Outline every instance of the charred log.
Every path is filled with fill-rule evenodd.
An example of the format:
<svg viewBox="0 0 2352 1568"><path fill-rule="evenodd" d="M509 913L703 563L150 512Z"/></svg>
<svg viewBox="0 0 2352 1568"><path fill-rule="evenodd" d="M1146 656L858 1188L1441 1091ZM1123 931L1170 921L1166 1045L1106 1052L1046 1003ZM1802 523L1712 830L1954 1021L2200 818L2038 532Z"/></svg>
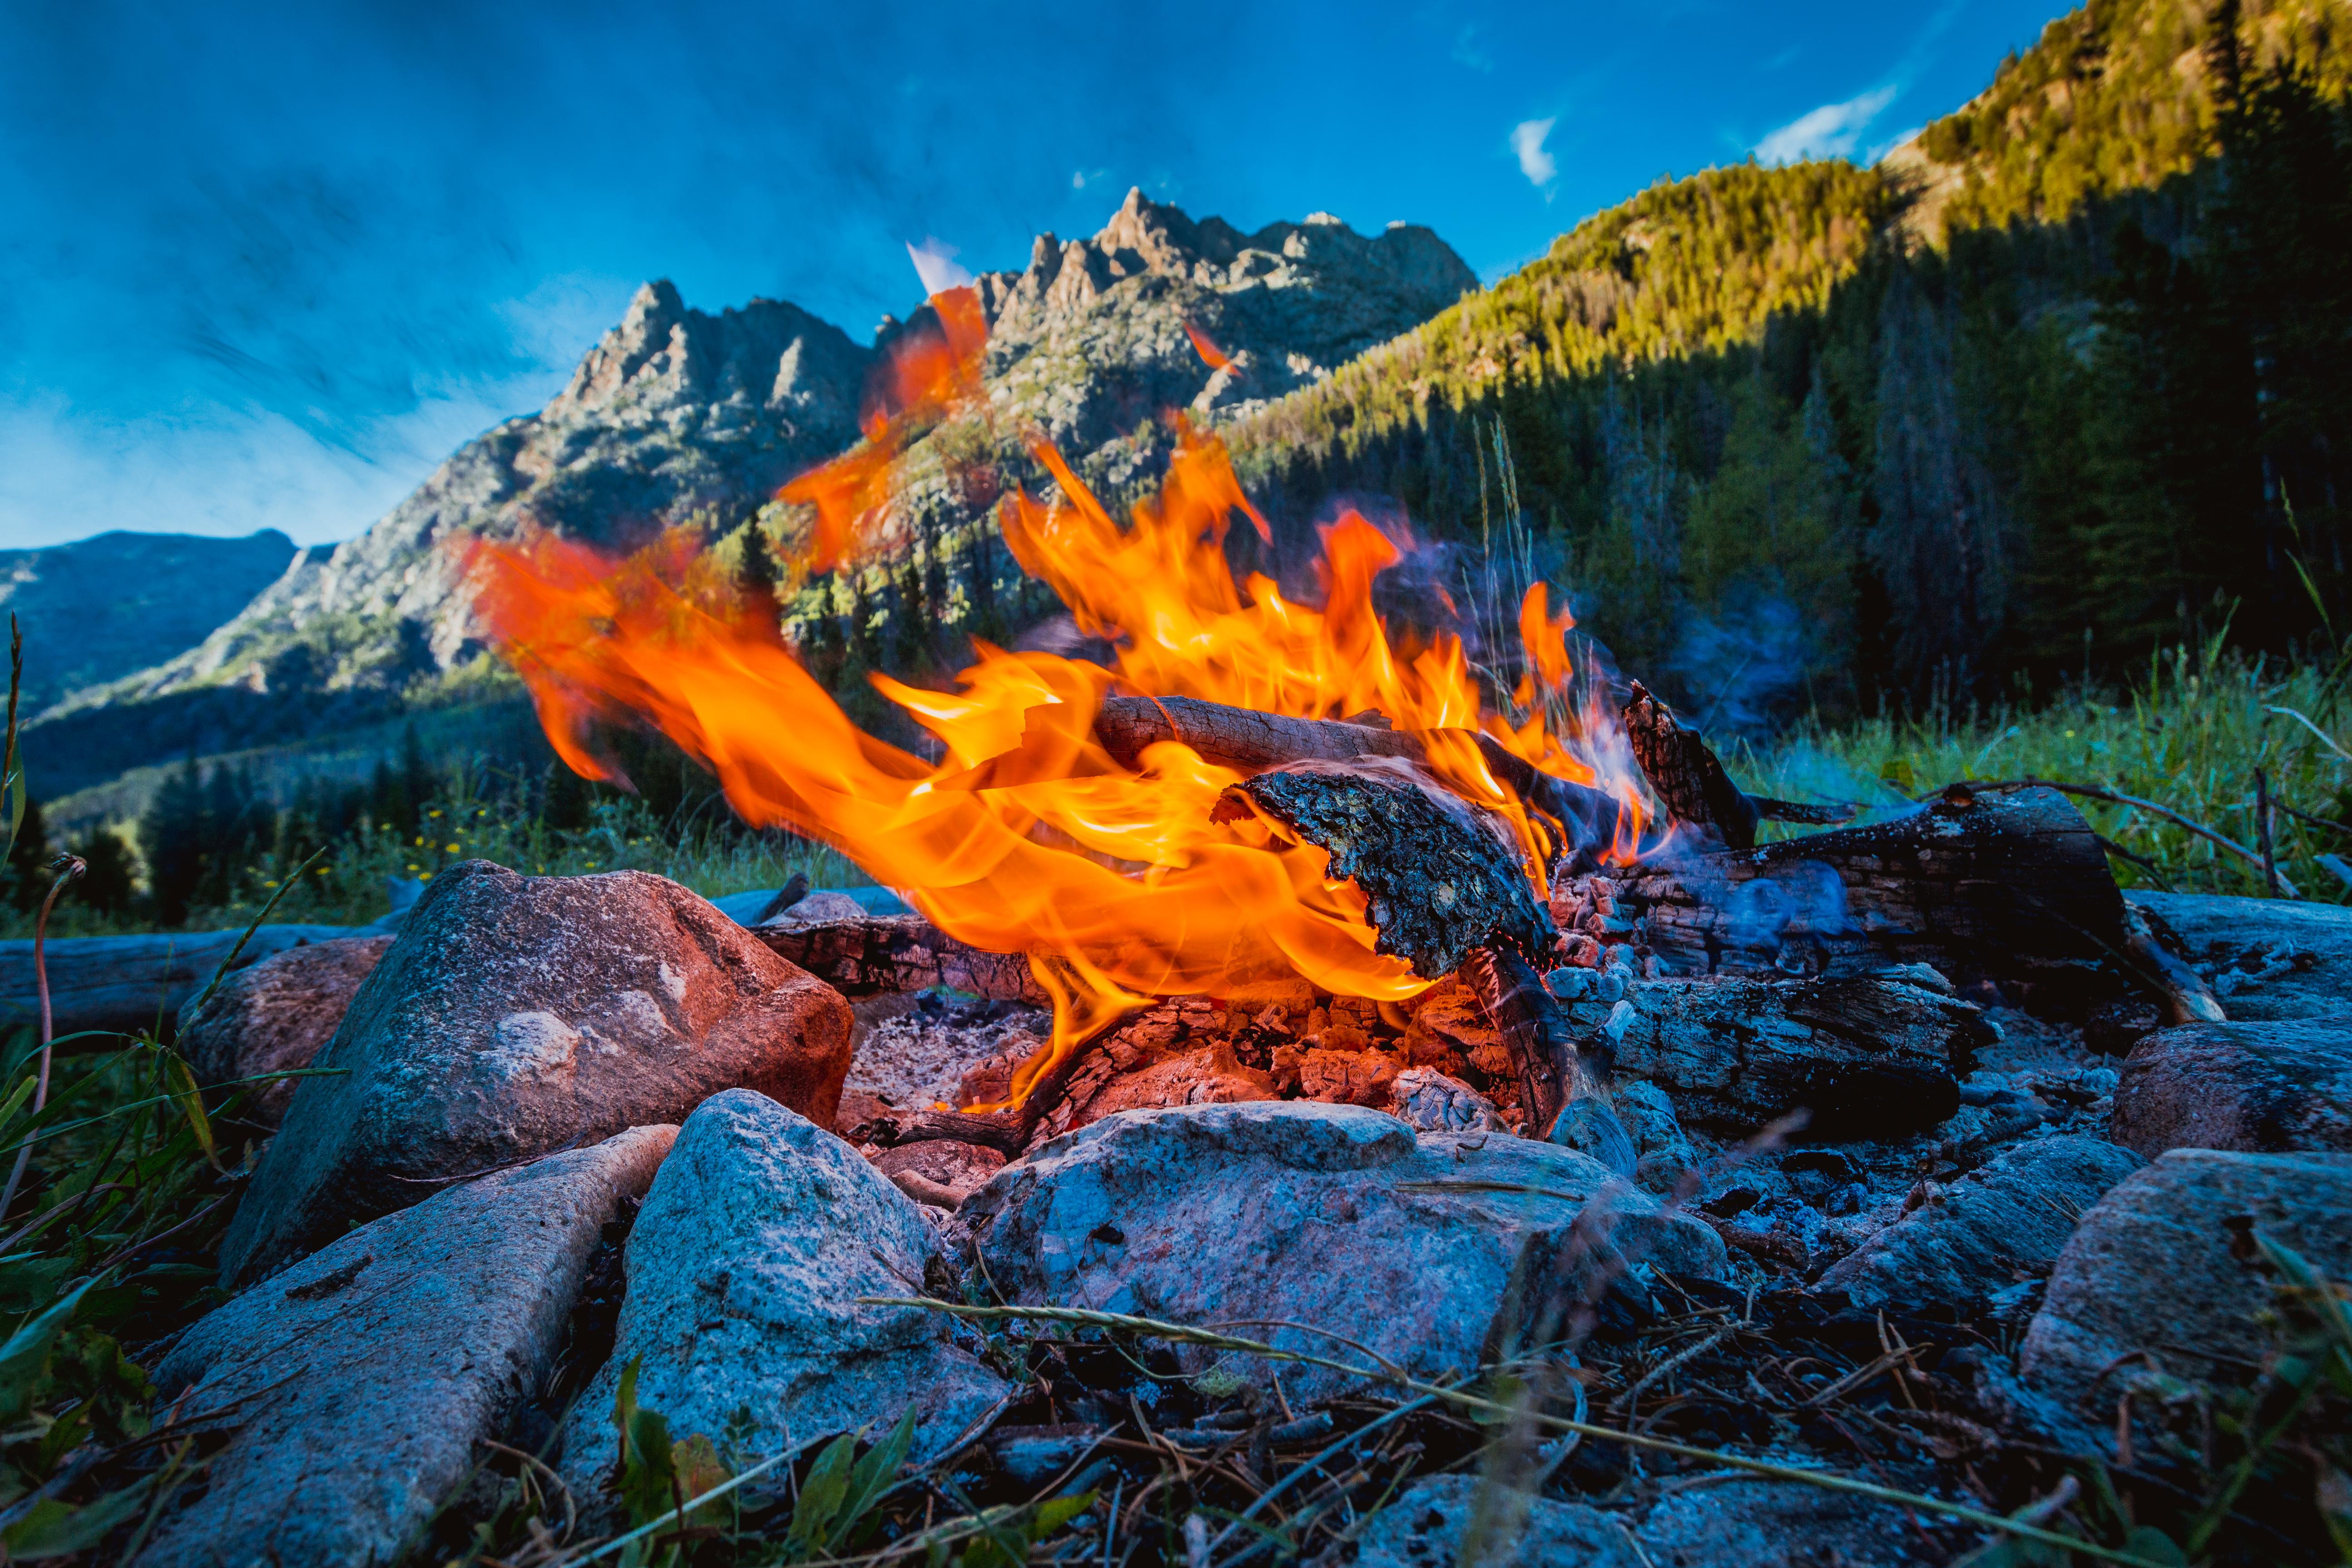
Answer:
<svg viewBox="0 0 2352 1568"><path fill-rule="evenodd" d="M1041 1122L1064 1101L1074 1071L1089 1054L1084 1047L1072 1051L1046 1070L1024 1101L1010 1110L991 1112L920 1110L886 1113L868 1124L876 1142L890 1147L928 1141L955 1141L994 1149L1010 1158L1018 1157L1030 1142Z"/></svg>
<svg viewBox="0 0 2352 1568"><path fill-rule="evenodd" d="M942 986L992 999L1049 1006L1051 998L1036 980L1025 955L988 953L950 938L918 914L825 921L797 927L752 927L751 933L774 952L853 998Z"/></svg>
<svg viewBox="0 0 2352 1568"><path fill-rule="evenodd" d="M1974 789L1957 784L1931 805L1902 819L1786 840L1743 852L1708 851L1649 867L1629 877L1620 895L1620 911L1644 919L1651 945L1680 973L1801 973L1854 975L1898 963L1927 963L1956 981L2011 983L2065 1008L2114 989L2101 966L2118 959L2125 943L2122 900L2096 837L2063 795L2041 788Z"/></svg>
<svg viewBox="0 0 2352 1568"><path fill-rule="evenodd" d="M1095 734L1114 759L1133 768L1149 744L1171 741L1182 742L1209 762L1251 773L1311 761L1342 762L1374 756L1425 761L1428 747L1422 734L1392 730L1370 713L1339 721L1298 719L1183 698L1110 698L1104 702L1095 721ZM1473 736L1490 772L1532 809L1549 819L1573 870L1589 870L1619 835L1620 811L1616 799L1603 792L1551 776L1507 751L1489 735Z"/></svg>
<svg viewBox="0 0 2352 1568"><path fill-rule="evenodd" d="M1408 959L1416 973L1433 980L1454 972L1474 948L1501 945L1540 957L1555 937L1548 910L1537 904L1507 833L1480 820L1467 803L1426 781L1401 761L1380 763L1307 763L1261 773L1226 791L1212 816L1222 822L1260 815L1328 853L1331 875L1352 880L1368 898L1378 952Z"/></svg>
<svg viewBox="0 0 2352 1568"><path fill-rule="evenodd" d="M1566 1012L1532 969L1517 954L1506 949L1482 948L1470 954L1462 973L1480 1000L1517 1068L1531 1134L1584 1149L1621 1175L1631 1177L1636 1162L1633 1143L1608 1101L1606 1088L1610 1048L1600 1031L1589 1031L1580 1041Z"/></svg>
<svg viewBox="0 0 2352 1568"><path fill-rule="evenodd" d="M1570 1030L1610 1038L1619 1073L1660 1083L1685 1121L1734 1134L1750 1132L1801 1110L1813 1135L1892 1138L1938 1123L1958 1110L1958 1080L1971 1069L1975 1052L1996 1038L1979 1008L1925 987L1883 977L1805 981L1663 981L1637 984L1620 1004L1576 1003L1565 1009Z"/></svg>
<svg viewBox="0 0 2352 1568"><path fill-rule="evenodd" d="M1732 783L1719 760L1696 733L1683 727L1669 708L1635 680L1622 715L1629 744L1658 799L1675 821L1720 839L1735 850L1753 847L1759 816L1755 804Z"/></svg>

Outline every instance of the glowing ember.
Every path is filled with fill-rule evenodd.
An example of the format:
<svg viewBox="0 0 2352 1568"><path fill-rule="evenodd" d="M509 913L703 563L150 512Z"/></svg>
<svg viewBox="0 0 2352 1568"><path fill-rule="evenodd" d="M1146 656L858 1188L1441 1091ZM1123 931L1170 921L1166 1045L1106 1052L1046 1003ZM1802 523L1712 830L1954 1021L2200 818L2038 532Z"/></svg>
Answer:
<svg viewBox="0 0 2352 1568"><path fill-rule="evenodd" d="M594 721L643 718L713 769L747 822L784 826L835 846L953 937L984 950L1025 952L1057 1006L1054 1050L1031 1057L1013 1088L1016 1099L1074 1045L1158 995L1237 996L1296 975L1329 993L1399 1002L1426 988L1400 960L1377 955L1361 894L1328 878L1324 854L1254 821L1212 822L1218 794L1241 776L1172 742L1148 748L1137 772L1117 763L1092 735L1097 704L1110 692L1192 697L1306 719L1374 711L1424 738L1433 772L1448 786L1513 822L1539 889L1552 841L1481 757L1477 731L1555 776L1612 789L1628 805L1626 835L1639 830L1639 800L1621 768L1601 778L1588 725L1568 710L1567 616L1551 617L1539 584L1520 615L1528 669L1514 704L1532 716L1517 724L1486 706L1457 637L1393 642L1370 603L1374 577L1401 557L1394 543L1354 512L1324 531L1320 608L1289 601L1263 575L1234 583L1223 542L1236 511L1266 534L1215 440L1184 428L1158 501L1120 527L1040 437L1029 444L1064 494L1054 506L1013 491L1001 511L1004 537L1025 571L1053 586L1084 629L1114 643L1117 672L1052 654L1007 652L981 643L950 693L873 678L877 688L940 742L935 763L863 734L774 635L772 606L745 606L686 535L620 562L552 537L469 552L479 617L530 689L551 742L578 773L613 779L586 740ZM817 511L804 567L823 571L870 543L889 507L892 465L916 422L978 404L985 321L971 289L933 296L940 330L904 341L883 375L863 447L794 480L780 493Z"/></svg>

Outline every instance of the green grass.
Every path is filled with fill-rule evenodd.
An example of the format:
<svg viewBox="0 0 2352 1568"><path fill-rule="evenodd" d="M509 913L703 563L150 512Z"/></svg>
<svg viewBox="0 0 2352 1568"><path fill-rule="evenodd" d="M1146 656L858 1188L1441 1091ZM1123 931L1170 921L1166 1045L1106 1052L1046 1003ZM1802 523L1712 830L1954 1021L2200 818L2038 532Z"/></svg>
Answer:
<svg viewBox="0 0 2352 1568"><path fill-rule="evenodd" d="M2291 812L2342 822L2352 816L2352 714L2345 688L2352 667L2242 658L2215 644L2155 658L2127 689L2083 692L2038 710L1938 711L1918 720L1881 719L1838 730L1807 726L1769 747L1741 750L1725 760L1751 793L1796 800L1857 802L1880 812L1899 808L1954 781L2038 778L2096 786L2165 806L2251 849L2258 847L2255 773L2263 771L2273 803L2273 827L2277 867L2307 900L2343 904L2352 890L2318 856L2352 857L2352 831L2317 826ZM2149 864L2110 858L2119 883L2190 892L2264 896L2262 868L2147 810L2077 797L2075 802L2099 835Z"/></svg>
<svg viewBox="0 0 2352 1568"><path fill-rule="evenodd" d="M458 861L483 858L530 875L574 876L625 869L653 871L711 899L740 891L780 887L802 872L816 889L869 886L872 877L833 848L784 833L748 831L729 819L675 825L627 798L597 804L585 828L556 828L496 797L461 794L428 805L414 835L385 827L363 830L332 846L308 872L268 856L251 867L248 894L226 904L193 909L183 930L229 930L247 924L289 878L295 881L271 910L273 922L362 925L389 912L391 879L430 879ZM152 929L152 922L135 912L110 919L77 904L69 889L49 923L53 937L119 934ZM0 939L32 936L32 913L0 910Z"/></svg>

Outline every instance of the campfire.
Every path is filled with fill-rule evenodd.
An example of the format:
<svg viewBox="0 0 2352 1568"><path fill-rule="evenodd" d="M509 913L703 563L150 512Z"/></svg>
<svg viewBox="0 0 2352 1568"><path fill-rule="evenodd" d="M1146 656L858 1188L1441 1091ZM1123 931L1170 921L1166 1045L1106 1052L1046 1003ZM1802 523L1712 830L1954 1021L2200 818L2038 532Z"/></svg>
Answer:
<svg viewBox="0 0 2352 1568"><path fill-rule="evenodd" d="M889 1109L864 1129L882 1144L951 1140L1015 1154L1042 1136L1127 1107L1295 1096L1393 1107L1419 1094L1444 1116L1579 1143L1629 1175L1637 1157L1609 1093L1617 1057L1645 1053L1727 1124L1751 1128L1792 1112L1900 1131L1948 1115L1975 1037L1949 1000L1956 984L2036 992L2079 1015L2133 942L2101 848L2077 813L2048 791L1951 791L1904 819L1756 844L1761 819L1828 826L1852 811L1746 796L1703 742L1636 681L1621 705L1575 667L1568 616L1536 584L1518 608L1520 676L1505 692L1449 629L1395 630L1374 610L1374 581L1404 557L1400 543L1353 510L1322 531L1316 604L1228 565L1226 531L1241 523L1273 540L1214 437L1184 427L1159 496L1120 524L1038 432L1022 437L1059 492L1050 502L1013 489L1000 515L1013 553L1110 653L1108 664L985 645L946 691L872 679L932 743L919 755L858 730L775 633L772 605L747 604L682 535L619 561L550 536L472 549L478 614L530 689L559 753L585 776L617 779L594 741L602 723L648 721L716 773L741 816L834 844L919 912L762 928L769 944L856 998L933 985L1052 1006L1050 1039L967 1074L953 1106ZM896 456L928 419L978 413L985 322L971 289L933 295L935 324L896 348L859 448L785 487L814 513L799 566L824 571L890 544ZM1778 1080L1770 1061L1706 1064L1769 1019L1803 1036ZM2177 1015L2199 1016L2179 978L2149 957L2150 978Z"/></svg>

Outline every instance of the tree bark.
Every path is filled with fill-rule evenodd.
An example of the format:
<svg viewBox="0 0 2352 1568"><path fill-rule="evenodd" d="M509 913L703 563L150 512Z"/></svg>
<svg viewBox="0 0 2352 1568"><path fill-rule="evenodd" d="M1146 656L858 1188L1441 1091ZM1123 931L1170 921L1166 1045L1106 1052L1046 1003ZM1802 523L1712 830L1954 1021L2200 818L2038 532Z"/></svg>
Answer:
<svg viewBox="0 0 2352 1568"><path fill-rule="evenodd" d="M1451 974L1472 949L1504 944L1540 962L1556 937L1549 912L1536 901L1515 846L1497 824L1494 830L1473 816L1477 809L1407 769L1390 764L1312 763L1265 771L1224 792L1212 814L1213 821L1244 820L1261 812L1303 840L1328 849L1329 875L1352 880L1367 898L1379 953L1405 958L1425 980Z"/></svg>
<svg viewBox="0 0 2352 1568"><path fill-rule="evenodd" d="M1971 1069L1975 1051L1996 1037L1978 1008L1924 987L1886 978L1786 982L1727 980L1638 983L1621 1005L1577 1002L1564 1009L1571 1031L1614 1036L1614 1065L1621 1074L1654 1081L1668 1091L1682 1121L1735 1133L1749 1133L1795 1111L1805 1111L1812 1136L1890 1138L1937 1124L1958 1109L1958 1079Z"/></svg>
<svg viewBox="0 0 2352 1568"><path fill-rule="evenodd" d="M1755 846L1759 806L1732 783L1719 760L1696 733L1683 727L1668 707L1635 680L1622 715L1629 744L1654 791L1673 819L1703 835L1715 837L1737 850Z"/></svg>
<svg viewBox="0 0 2352 1568"><path fill-rule="evenodd" d="M1423 735L1348 721L1298 719L1183 698L1113 698L1106 699L1094 724L1097 738L1120 764L1136 768L1146 747L1159 742L1180 741L1206 760L1250 773L1304 761L1344 762L1365 757L1398 757L1423 763L1428 753ZM1483 733L1472 736L1490 771L1528 806L1552 819L1572 869L1590 870L1618 836L1619 803L1605 792L1546 774Z"/></svg>
<svg viewBox="0 0 2352 1568"><path fill-rule="evenodd" d="M797 927L761 926L749 931L772 951L855 999L884 993L916 991L941 985L990 999L1050 1005L1051 998L1036 980L1026 955L985 952L949 937L919 915L876 916L817 922Z"/></svg>
<svg viewBox="0 0 2352 1568"><path fill-rule="evenodd" d="M1644 919L1650 944L1680 973L1868 973L1892 963L1927 963L1956 982L1990 980L2022 987L2026 999L2070 1013L2115 989L2114 972L2099 973L2125 946L2122 901L2095 835L2065 797L2049 789L1954 786L1927 808L1895 821L1790 839L1746 851L1704 851L1644 866L1626 877L1619 912Z"/></svg>

